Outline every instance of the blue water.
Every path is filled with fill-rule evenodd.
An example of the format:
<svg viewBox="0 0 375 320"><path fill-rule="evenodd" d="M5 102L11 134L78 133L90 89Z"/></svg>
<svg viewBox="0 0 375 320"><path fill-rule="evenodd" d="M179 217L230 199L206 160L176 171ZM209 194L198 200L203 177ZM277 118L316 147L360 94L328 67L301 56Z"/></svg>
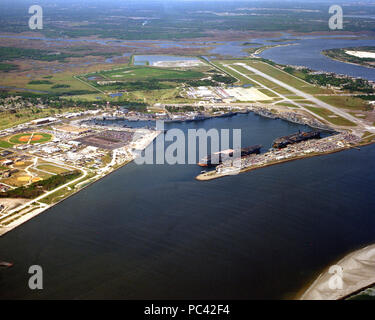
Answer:
<svg viewBox="0 0 375 320"><path fill-rule="evenodd" d="M249 55L243 50L245 50L247 46L245 46L241 45L246 41L235 41L231 42L227 42L221 45L216 46L215 48L210 51L210 54L217 55L227 56L240 57L245 57Z"/></svg>
<svg viewBox="0 0 375 320"><path fill-rule="evenodd" d="M2 237L0 243L1 259L15 262L15 266L0 273L0 298L122 298L126 299L181 298L279 298L292 297L324 268L350 251L375 241L375 173L373 166L375 159L375 147L369 147L291 162L209 182L200 182L193 179L202 169L195 165L138 165L131 163ZM177 127L185 131L201 127L205 129L242 128L243 145L262 144L267 151L275 137L295 132L306 127L279 120L272 120L249 114L220 119L169 125L165 128ZM42 265L44 272L44 289L38 292L27 289L28 267L33 264Z"/></svg>
<svg viewBox="0 0 375 320"><path fill-rule="evenodd" d="M291 298L326 267L353 250L375 242L375 169L375 145L338 153L291 162L209 182L199 182L193 179L202 169L194 165L151 165L141 166L131 163L2 237L0 243L0 259L15 262L14 267L0 272L0 298L127 298L175 298ZM320 49L374 44L372 40L320 39L315 38L296 40L299 45L267 50L261 55L280 63L305 65L311 68L374 78L374 70L333 61L320 55ZM191 128L241 128L243 145L263 144L263 151L270 147L274 138L308 128L279 120L272 120L251 114L226 118L178 124L167 124L167 128L178 127L185 131ZM28 267L33 264L42 265L44 272L44 290L36 292L27 289ZM227 46L218 45L215 54L241 54L243 47L231 42L232 52Z"/></svg>
<svg viewBox="0 0 375 320"><path fill-rule="evenodd" d="M118 97L124 95L121 93L111 93L113 94L108 94L113 98L114 97Z"/></svg>
<svg viewBox="0 0 375 320"><path fill-rule="evenodd" d="M333 60L321 54L322 50L333 48L340 48L362 46L375 46L375 40L362 40L332 39L328 37L324 38L319 38L311 38L303 39L293 42L297 45L283 46L269 49L264 51L260 56L264 58L269 59L281 64L287 64L305 66L314 70L318 70L332 72L340 74L344 74L356 77L361 77L370 80L375 81L375 69L345 63Z"/></svg>

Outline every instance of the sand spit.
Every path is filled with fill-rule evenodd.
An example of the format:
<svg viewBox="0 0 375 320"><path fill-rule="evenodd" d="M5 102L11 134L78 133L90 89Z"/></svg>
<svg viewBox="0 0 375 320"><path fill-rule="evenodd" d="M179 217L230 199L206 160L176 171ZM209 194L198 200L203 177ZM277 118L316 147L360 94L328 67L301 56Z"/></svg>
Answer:
<svg viewBox="0 0 375 320"><path fill-rule="evenodd" d="M375 244L353 252L346 256L335 264L331 266L321 274L319 276L314 282L302 295L299 299L304 300L336 300L345 298L375 283Z"/></svg>

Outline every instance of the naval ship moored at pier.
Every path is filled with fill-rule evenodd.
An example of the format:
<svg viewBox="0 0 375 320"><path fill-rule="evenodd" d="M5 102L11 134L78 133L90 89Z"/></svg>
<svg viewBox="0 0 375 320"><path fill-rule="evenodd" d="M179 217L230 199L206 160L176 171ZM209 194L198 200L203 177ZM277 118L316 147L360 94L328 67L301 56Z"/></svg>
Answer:
<svg viewBox="0 0 375 320"><path fill-rule="evenodd" d="M198 163L199 166L205 167L216 166L220 164L229 157L233 157L234 150L232 149L228 149L226 150L220 151L208 156L204 158L199 162ZM248 147L242 148L241 149L241 157L245 157L251 154L259 154L262 147L261 145L256 145ZM214 157L215 159L212 158ZM212 161L214 160L215 162Z"/></svg>
<svg viewBox="0 0 375 320"><path fill-rule="evenodd" d="M281 148L285 148L287 145L296 143L304 141L311 139L320 139L320 137L321 132L317 131L303 132L300 131L297 133L275 139L273 143L273 148L279 149Z"/></svg>

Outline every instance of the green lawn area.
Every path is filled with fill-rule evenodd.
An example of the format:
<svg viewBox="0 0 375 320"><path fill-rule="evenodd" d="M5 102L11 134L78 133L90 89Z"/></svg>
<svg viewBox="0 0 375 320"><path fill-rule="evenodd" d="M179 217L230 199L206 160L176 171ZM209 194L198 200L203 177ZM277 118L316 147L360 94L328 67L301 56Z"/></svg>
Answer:
<svg viewBox="0 0 375 320"><path fill-rule="evenodd" d="M248 60L226 60L215 63L224 69L224 70L240 79L243 84L247 83L251 83L251 81L235 72L227 68L223 67L223 64L229 64L233 68L266 86L266 87L270 88L283 95L288 94L294 94L286 89L277 85L277 84L262 77L241 66L232 64L240 62L248 64L248 65L257 69L262 72L267 74L296 88L302 91L306 92L310 94L321 94L325 93L330 92L329 90L317 87L304 81L285 72L275 67L263 62L257 61L256 62Z"/></svg>
<svg viewBox="0 0 375 320"><path fill-rule="evenodd" d="M61 97L64 99L70 99L74 101L93 101L91 102L104 100L107 101L111 101L114 99L109 96L107 96L99 92L95 92L97 93L80 95L67 96ZM101 99L98 99L99 98Z"/></svg>
<svg viewBox="0 0 375 320"><path fill-rule="evenodd" d="M309 106L305 106L305 108L309 110L322 117L331 123L335 125L342 126L357 126L354 123L346 119L336 115L330 111L326 109L322 108Z"/></svg>
<svg viewBox="0 0 375 320"><path fill-rule="evenodd" d="M12 113L8 111L3 112L0 117L0 130L7 128L37 119L45 117L48 117L65 112L75 112L83 110L77 107L72 106L72 107L61 108L57 108L49 107L45 109L31 108L23 108L16 113Z"/></svg>
<svg viewBox="0 0 375 320"><path fill-rule="evenodd" d="M52 75L48 78L49 83L40 83L36 82L30 83L26 83L25 88L36 90L44 91L59 94L78 94L81 92L85 94L91 92L95 93L97 91L92 88L88 86L84 83L74 78L74 74L70 72L60 72ZM36 79L37 81L43 79Z"/></svg>
<svg viewBox="0 0 375 320"><path fill-rule="evenodd" d="M315 103L311 101L307 100L301 100L297 101L298 103L304 105L305 104L310 105L314 105Z"/></svg>
<svg viewBox="0 0 375 320"><path fill-rule="evenodd" d="M242 73L247 75L252 79L260 83L268 88L272 89L280 94L285 95L293 95L293 92L290 91L278 85L274 82L264 78L261 76L254 74L250 71L243 67L242 66L234 65L232 68ZM233 74L237 76L239 74L230 70ZM251 83L251 79L246 82ZM255 83L255 86L259 86L259 85Z"/></svg>
<svg viewBox="0 0 375 320"><path fill-rule="evenodd" d="M88 81L90 77L100 76L105 78L104 80L134 81L147 80L156 80L160 81L165 80L185 80L198 79L202 78L206 75L202 72L191 70L178 70L167 68L163 68L144 66L130 66L132 67L117 68L115 69L102 71L95 73L86 74L84 78Z"/></svg>
<svg viewBox="0 0 375 320"><path fill-rule="evenodd" d="M278 105L285 106L293 108L299 108L299 107L293 104L284 102L280 102L275 105Z"/></svg>
<svg viewBox="0 0 375 320"><path fill-rule="evenodd" d="M256 61L247 61L246 63L250 66L257 69L262 72L298 89L307 93L312 94L326 93L327 90L315 86L304 81L285 72L275 67L263 62L259 61L255 62Z"/></svg>
<svg viewBox="0 0 375 320"><path fill-rule="evenodd" d="M263 89L258 89L259 91L265 94L270 97L279 97L279 96L267 89L265 89L261 88Z"/></svg>
<svg viewBox="0 0 375 320"><path fill-rule="evenodd" d="M358 110L366 110L367 102L359 98L350 96L339 96L335 95L337 96L316 96L318 99L339 108Z"/></svg>
<svg viewBox="0 0 375 320"><path fill-rule="evenodd" d="M372 142L375 138L374 134L370 132L366 131L365 131L362 137L362 143L368 143Z"/></svg>
<svg viewBox="0 0 375 320"><path fill-rule="evenodd" d="M0 147L3 148L12 148L13 146L13 144L9 143L10 142L4 140L0 140Z"/></svg>
<svg viewBox="0 0 375 320"><path fill-rule="evenodd" d="M72 193L73 193L73 190L70 190L66 187L65 187L41 199L40 202L48 204L51 204L59 201L66 197Z"/></svg>
<svg viewBox="0 0 375 320"><path fill-rule="evenodd" d="M30 143L32 144L39 143L43 143L51 140L52 136L52 135L45 133L35 132L35 133L23 133L17 134L13 136L9 139L9 142L13 144L27 144L29 143L29 139L27 139L27 137L31 137L32 134L33 134L33 137L40 136L41 136L41 138L37 140L31 140ZM23 140L19 140L23 137L26 139Z"/></svg>
<svg viewBox="0 0 375 320"><path fill-rule="evenodd" d="M59 174L70 171L70 169L66 169L52 165L47 164L43 164L38 166L35 168L39 169L52 173Z"/></svg>
<svg viewBox="0 0 375 320"><path fill-rule="evenodd" d="M363 135L362 134L362 138L366 138L366 137L374 135L374 134L368 131L365 131Z"/></svg>
<svg viewBox="0 0 375 320"><path fill-rule="evenodd" d="M236 83L238 85L251 84L255 86L257 86L256 84L252 82L248 79L235 72L224 66L225 63L231 63L234 61L214 61L216 62L212 62L212 64L218 67L230 75L240 80L240 82Z"/></svg>

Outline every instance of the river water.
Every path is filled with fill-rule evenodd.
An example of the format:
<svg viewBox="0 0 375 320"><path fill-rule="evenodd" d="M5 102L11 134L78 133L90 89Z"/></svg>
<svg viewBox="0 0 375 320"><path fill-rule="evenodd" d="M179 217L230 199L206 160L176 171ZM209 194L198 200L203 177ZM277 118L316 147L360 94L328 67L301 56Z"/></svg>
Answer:
<svg viewBox="0 0 375 320"><path fill-rule="evenodd" d="M260 56L271 60L281 64L285 64L305 66L314 70L332 72L339 74L345 74L355 77L359 77L374 81L375 81L375 69L333 60L321 54L322 50L337 48L368 46L375 46L375 40L359 39L332 39L332 37L303 37L300 39L289 43L293 45L275 47L264 51Z"/></svg>
<svg viewBox="0 0 375 320"><path fill-rule="evenodd" d="M0 298L252 298L290 298L327 265L351 250L375 242L375 174L373 168L375 148L372 146L354 150L287 163L208 182L199 182L193 179L202 169L195 165L138 165L131 163L2 237L0 243L1 259L15 262L15 266L0 273ZM275 137L295 132L306 127L279 120L266 119L252 114L181 124L168 124L167 128L176 127L185 131L190 128L241 128L243 145L262 144L267 151ZM27 289L28 267L34 264L42 265L44 272L44 289L37 292Z"/></svg>

